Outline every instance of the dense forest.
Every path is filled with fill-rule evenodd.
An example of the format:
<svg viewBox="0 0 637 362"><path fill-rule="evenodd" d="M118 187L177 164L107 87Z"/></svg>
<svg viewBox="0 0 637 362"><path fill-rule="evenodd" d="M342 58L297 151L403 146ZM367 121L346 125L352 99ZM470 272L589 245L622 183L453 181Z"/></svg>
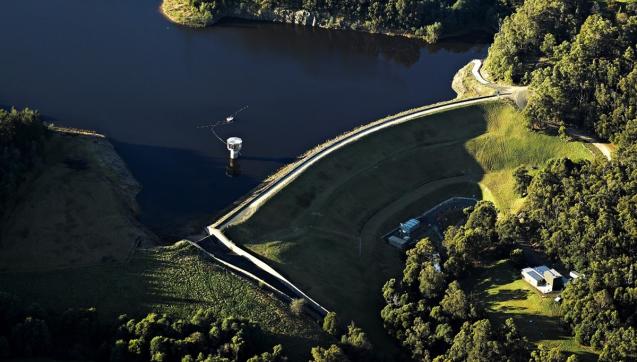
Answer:
<svg viewBox="0 0 637 362"><path fill-rule="evenodd" d="M465 35L472 31L482 32L492 34L496 32L502 18L511 13L513 9L521 4L523 0L367 0L363 1L355 0L334 1L329 0L188 0L191 6L209 14L210 18L216 18L231 14L255 14L259 12L281 9L296 11L304 10L314 14L323 26L333 28L349 28L357 30L401 34L420 37L431 43L436 42L439 38L461 34Z"/></svg>
<svg viewBox="0 0 637 362"><path fill-rule="evenodd" d="M620 135L620 149L616 159L611 162L573 162L567 159L554 160L532 180L528 189L528 199L519 214L516 228L518 237L541 245L548 253L582 274L582 277L569 284L562 294L564 301L562 307L563 318L572 328L578 342L601 351L600 361L626 361L637 356L637 158L634 133L631 138L625 134Z"/></svg>
<svg viewBox="0 0 637 362"><path fill-rule="evenodd" d="M175 319L168 316L151 313L138 320L123 315L114 323L114 327L100 324L96 309L70 309L60 314L49 313L36 305L25 306L24 302L16 297L5 293L0 293L0 358L22 358L45 357L69 360L128 361L245 361L260 362L285 360L281 345L274 346L270 352L257 353L255 348L260 331L257 326L247 321L234 318L216 319L210 311L198 310L189 320Z"/></svg>
<svg viewBox="0 0 637 362"><path fill-rule="evenodd" d="M619 146L611 162L576 162L566 159L553 160L533 176L524 168L516 169L517 192L527 197L522 209L510 219L510 233L513 238L527 241L540 246L551 256L561 261L564 265L581 273L582 277L569 284L563 293L562 315L578 341L600 351L600 361L633 361L637 355L637 58L637 3L628 1L544 0L527 0L519 10L505 21L490 50L485 66L493 78L515 83L529 84L531 90L529 104L525 111L530 127L543 130L570 126L589 130L601 138L613 140Z"/></svg>
<svg viewBox="0 0 637 362"><path fill-rule="evenodd" d="M575 357L566 355L558 350L541 348L534 350L518 331L512 319L507 319L502 326L495 325L486 317L486 313L473 297L465 292L459 281L476 266L487 259L510 253L514 245L511 235L511 218L498 219L498 214L493 204L483 201L470 210L465 226L448 228L441 246L436 245L428 239L421 240L408 252L402 279L390 279L383 288L383 294L386 304L381 313L386 330L403 346L407 354L401 359L421 361L545 361L548 354L553 356L552 361L572 361ZM446 260L442 265L438 265L436 255L441 255L441 260Z"/></svg>
<svg viewBox="0 0 637 362"><path fill-rule="evenodd" d="M6 209L9 197L14 193L23 181L26 174L42 155L47 128L41 121L38 113L28 109L18 111L14 109L7 111L0 109L0 218Z"/></svg>
<svg viewBox="0 0 637 362"><path fill-rule="evenodd" d="M485 66L491 77L509 82L528 84L532 90L528 106L525 110L532 128L539 129L573 126L595 132L600 138L613 140L623 131L627 122L637 117L637 60L635 45L637 41L637 3L628 1L556 0L526 0L514 15L505 20L490 49Z"/></svg>
<svg viewBox="0 0 637 362"><path fill-rule="evenodd" d="M562 295L561 314L577 341L598 351L600 361L631 361L637 357L637 65L637 3L624 1L552 0L527 0L511 16L506 18L490 49L485 66L491 77L505 82L528 84L531 88L529 103L524 112L531 128L541 130L575 127L591 131L601 138L613 140L619 147L612 162L553 160L535 174L523 166L515 170L516 191L527 199L518 214L498 216L492 207L483 203L478 205L463 227L449 229L441 246L424 239L408 252L402 280L390 280L382 290L387 304L381 313L388 332L397 339L413 359L429 361L494 360L523 361L566 360L567 356L557 350L541 348L531 351L518 334L511 320L500 327L493 327L470 295L466 295L460 283L463 274L490 254L511 252L512 260L522 255L514 245L520 241L537 245L568 268L580 272L582 277L568 284ZM444 265L437 270L432 263L432 255L443 254Z"/></svg>
<svg viewBox="0 0 637 362"><path fill-rule="evenodd" d="M424 238L407 252L403 274L385 284L382 293L386 305L380 313L387 333L402 347L402 359L424 361L573 361L577 358L555 349L535 348L521 336L512 319L497 326L462 284L465 277L488 259L520 257L516 243L522 241L539 247L552 257L582 276L568 284L562 294L561 316L578 342L599 351L599 361L632 361L637 357L637 53L637 4L625 1L559 0L494 1L482 0L437 1L379 0L361 1L193 0L190 4L212 14L240 7L303 9L359 25L363 29L396 31L422 36L431 41L467 28L497 29L501 18L508 14L489 51L485 67L493 79L530 85L531 93L525 113L530 127L542 131L572 126L587 129L602 138L614 141L619 146L612 161L592 161L551 160L543 169L531 172L523 166L515 170L516 190L526 201L515 214L503 215L491 203L481 202L467 212L465 225L448 228L440 244ZM88 359L104 361L286 361L282 345L270 346L268 351L259 350L259 327L248 321L234 318L218 319L204 309L185 320L150 313L141 320L122 316L110 326L100 325L93 309L68 311L57 316L7 294L0 294L0 358L46 356L61 359ZM4 202L41 154L46 131L35 111L0 111L0 203ZM332 312L323 321L323 328L334 342L308 351L314 361L370 361L375 354L364 332L353 323L343 327Z"/></svg>
<svg viewBox="0 0 637 362"><path fill-rule="evenodd" d="M421 361L575 361L577 356L568 356L557 349L533 348L518 332L513 321L509 319L502 325L493 325L472 295L466 293L461 283L476 265L508 255L512 260L523 257L516 243L523 241L540 246L552 257L558 259L570 270L576 270L583 276L568 284L562 294L561 315L578 342L598 350L600 362L633 361L637 354L637 150L635 132L633 137L622 136L618 158L610 163L582 161L578 163L565 159L553 160L534 176L518 171L519 192L529 194L523 207L517 214L501 214L488 202L481 202L469 213L465 226L448 228L442 244L436 245L428 239L423 239L408 251L402 278L389 280L382 290L386 305L381 313L387 332L402 345L406 354L403 358ZM446 260L441 266L436 260Z"/></svg>
<svg viewBox="0 0 637 362"><path fill-rule="evenodd" d="M255 324L247 320L231 317L220 319L210 310L199 309L187 319L175 318L169 315L150 313L139 319L131 318L124 314L111 323L105 324L100 320L96 309L69 309L62 313L46 311L36 304L29 304L15 296L0 291L0 359L45 357L60 360L84 360L122 362L166 361L231 362L237 361L260 362L272 362L287 361L283 346L279 344L271 347L269 351L262 351L264 332ZM334 343L326 347L318 346L307 352L315 362L340 361L373 361L373 349L365 333L352 322L346 328L342 327L334 313L330 313L323 321L323 328L327 334L331 335Z"/></svg>

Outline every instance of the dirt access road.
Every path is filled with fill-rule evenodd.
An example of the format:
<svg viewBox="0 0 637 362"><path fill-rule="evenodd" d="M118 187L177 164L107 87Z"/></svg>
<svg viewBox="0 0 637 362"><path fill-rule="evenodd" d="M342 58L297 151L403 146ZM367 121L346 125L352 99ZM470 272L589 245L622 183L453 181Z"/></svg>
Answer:
<svg viewBox="0 0 637 362"><path fill-rule="evenodd" d="M528 86L513 86L501 85L491 82L484 78L481 69L483 64L482 60L476 59L471 62L473 64L472 73L474 77L480 84L496 89L499 94L508 94L515 102L519 109L523 109L528 102ZM599 150L606 159L611 160L613 151L615 150L615 146L611 143L605 143L600 141L593 136L585 133L585 132L570 127L567 132L570 136L587 143L591 144Z"/></svg>

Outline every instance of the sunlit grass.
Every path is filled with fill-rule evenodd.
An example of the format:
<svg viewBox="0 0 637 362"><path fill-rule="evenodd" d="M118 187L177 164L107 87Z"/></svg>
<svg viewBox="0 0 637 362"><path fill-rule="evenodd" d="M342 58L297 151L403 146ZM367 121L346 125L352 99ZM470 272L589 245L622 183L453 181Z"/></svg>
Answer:
<svg viewBox="0 0 637 362"><path fill-rule="evenodd" d="M193 27L204 27L211 24L213 20L211 14L205 11L201 11L197 8L191 5L188 0L163 0L160 8L162 12L167 18L176 23Z"/></svg>
<svg viewBox="0 0 637 362"><path fill-rule="evenodd" d="M468 141L466 145L468 150L480 164L486 172L481 182L490 191L492 200L501 211L515 210L520 204L520 196L514 193L514 180L512 176L513 170L521 165L541 167L547 161L552 158L568 157L575 160L592 158L591 152L579 142L568 142L556 137L531 131L526 127L523 115L512 107L504 107L497 105L490 105L491 109L487 111L487 132Z"/></svg>
<svg viewBox="0 0 637 362"><path fill-rule="evenodd" d="M96 307L103 323L113 323L118 315L139 316L152 311L187 318L200 307L213 310L218 317L233 316L246 318L257 322L267 334L263 344L283 343L291 356L306 358L312 345L318 344L322 337L319 326L307 317L297 317L290 313L288 306L257 286L231 273L201 256L188 244L182 242L173 246L139 250L129 263L107 263L100 266L34 273L0 273L0 283L3 291L13 293L30 302L37 303L46 309L60 312L72 307Z"/></svg>
<svg viewBox="0 0 637 362"><path fill-rule="evenodd" d="M595 360L595 354L591 349L580 345L575 339L560 319L560 307L554 300L556 293L543 295L523 280L520 274L520 270L512 265L510 261L501 260L480 268L469 277L461 283L476 297L477 301L486 308L489 318L501 323L508 318L512 318L521 334L536 346L542 344L552 347L558 347L563 351L577 354L584 360Z"/></svg>

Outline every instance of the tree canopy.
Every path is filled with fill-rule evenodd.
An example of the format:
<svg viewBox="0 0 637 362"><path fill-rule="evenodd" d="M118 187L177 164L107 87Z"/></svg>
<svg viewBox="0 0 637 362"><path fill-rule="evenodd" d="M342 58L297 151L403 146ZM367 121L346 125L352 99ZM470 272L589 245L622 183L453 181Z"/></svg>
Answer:
<svg viewBox="0 0 637 362"><path fill-rule="evenodd" d="M624 130L629 122L637 117L637 67L635 49L637 38L637 3L620 1L564 0L527 0L516 12L505 20L490 49L485 68L493 79L528 84L531 89L528 105L525 109L531 127L536 129L557 128L561 126L571 126L595 132L600 138L614 140Z"/></svg>
<svg viewBox="0 0 637 362"><path fill-rule="evenodd" d="M0 211L0 216L5 211L9 197L13 195L23 181L26 174L42 155L47 129L42 122L38 113L29 109L25 109L21 111L14 109L7 111L0 109Z"/></svg>
<svg viewBox="0 0 637 362"><path fill-rule="evenodd" d="M368 0L364 1L352 0L335 1L330 0L190 0L189 5L209 14L209 18L215 19L226 14L256 13L278 9L284 9L294 11L305 10L313 13L322 19L326 19L330 27L349 27L357 30L376 31L413 35L420 37L431 43L436 42L441 36L465 33L469 30L493 33L497 30L499 21L521 4L522 0Z"/></svg>
<svg viewBox="0 0 637 362"><path fill-rule="evenodd" d="M525 340L520 336L512 320L508 320L502 328L493 328L490 321L484 318L485 314L471 296L467 294L458 280L460 275L475 263L480 263L483 256L509 245L500 242L497 233L497 211L491 202L480 202L468 211L467 221L461 227L448 230L441 246L436 246L430 239L424 238L408 251L402 280L390 279L383 288L383 294L386 304L381 313L386 330L409 352L408 358L421 361L463 361L467 360L486 361L504 360L517 361L527 361L529 356ZM436 252L447 258L442 269L434 267Z"/></svg>

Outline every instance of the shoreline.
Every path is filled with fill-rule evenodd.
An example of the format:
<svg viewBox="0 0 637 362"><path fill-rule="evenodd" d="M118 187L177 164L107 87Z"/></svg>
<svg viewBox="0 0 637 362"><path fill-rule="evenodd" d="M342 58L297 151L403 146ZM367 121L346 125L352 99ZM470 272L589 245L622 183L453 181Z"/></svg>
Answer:
<svg viewBox="0 0 637 362"><path fill-rule="evenodd" d="M278 193L282 191L303 172L324 157L337 150L368 135L392 126L412 121L424 116L472 105L499 101L500 96L487 96L460 100L453 100L439 103L403 112L359 127L309 150L296 161L281 169L264 181L263 185L233 204L231 210L219 218L206 228L209 236L201 241L211 238L216 242L222 244L227 250L235 255L240 255L259 269L268 274L272 280L281 283L291 290L299 297L306 299L317 313L324 314L329 310L313 299L293 282L263 260L261 256L250 250L241 243L236 243L225 234L227 228L241 223L249 218L265 203ZM216 258L218 257L210 251L208 252Z"/></svg>
<svg viewBox="0 0 637 362"><path fill-rule="evenodd" d="M453 79L454 81L458 78L466 82L474 82L482 86L476 90L476 96L470 96L458 92L451 86L458 95L456 98L413 108L366 123L347 131L309 149L300 155L292 162L283 166L264 179L262 183L226 208L220 211L212 224L208 225L207 229L213 228L222 230L229 226L237 215L228 219L228 215L234 213L239 209L259 198L282 179L287 177L304 163L353 136L376 128L386 123L394 122L398 119L410 117L418 113L445 111L441 108L453 108L459 104L478 100L484 98L493 98L494 100L509 99L514 103L516 95L512 93L503 92L499 94L494 94L494 88L477 80L474 74L480 74L481 60L472 60L466 65L459 69Z"/></svg>
<svg viewBox="0 0 637 362"><path fill-rule="evenodd" d="M439 34L434 41L428 41L425 35L417 35L411 32L382 28L371 28L357 21L352 22L341 17L334 19L318 12L314 13L306 10L292 10L283 8L267 9L266 10L247 8L232 9L224 13L207 16L196 9L190 8L180 0L163 0L157 9L162 16L172 23L182 26L194 28L203 28L210 27L225 19L233 19L304 26L329 30L346 30L393 37L400 37L419 40L431 45L436 44L442 41L462 37L474 33L485 35L491 33L486 27L473 27L461 32L460 31Z"/></svg>
<svg viewBox="0 0 637 362"><path fill-rule="evenodd" d="M93 131L60 127L50 127L51 136L46 142L44 160L30 174L18 190L10 213L3 217L2 240L0 247L0 272L25 272L68 269L128 261L138 248L158 246L158 237L139 220L140 208L136 198L142 187L106 137Z"/></svg>
<svg viewBox="0 0 637 362"><path fill-rule="evenodd" d="M453 77L451 87L457 95L455 98L409 109L363 124L346 131L308 149L298 156L292 161L275 170L261 181L257 186L250 190L230 204L213 215L214 223L205 226L206 230L211 226L217 226L218 222L234 210L251 201L278 180L288 174L301 163L352 134L374 126L394 118L403 116L456 102L468 100L472 98L489 97L495 96L494 92L494 88L478 83L472 72L475 60L472 60L464 66L459 69ZM461 90L454 89L454 81L469 83L474 82L478 84L475 95L468 94ZM507 94L501 94L505 99Z"/></svg>

